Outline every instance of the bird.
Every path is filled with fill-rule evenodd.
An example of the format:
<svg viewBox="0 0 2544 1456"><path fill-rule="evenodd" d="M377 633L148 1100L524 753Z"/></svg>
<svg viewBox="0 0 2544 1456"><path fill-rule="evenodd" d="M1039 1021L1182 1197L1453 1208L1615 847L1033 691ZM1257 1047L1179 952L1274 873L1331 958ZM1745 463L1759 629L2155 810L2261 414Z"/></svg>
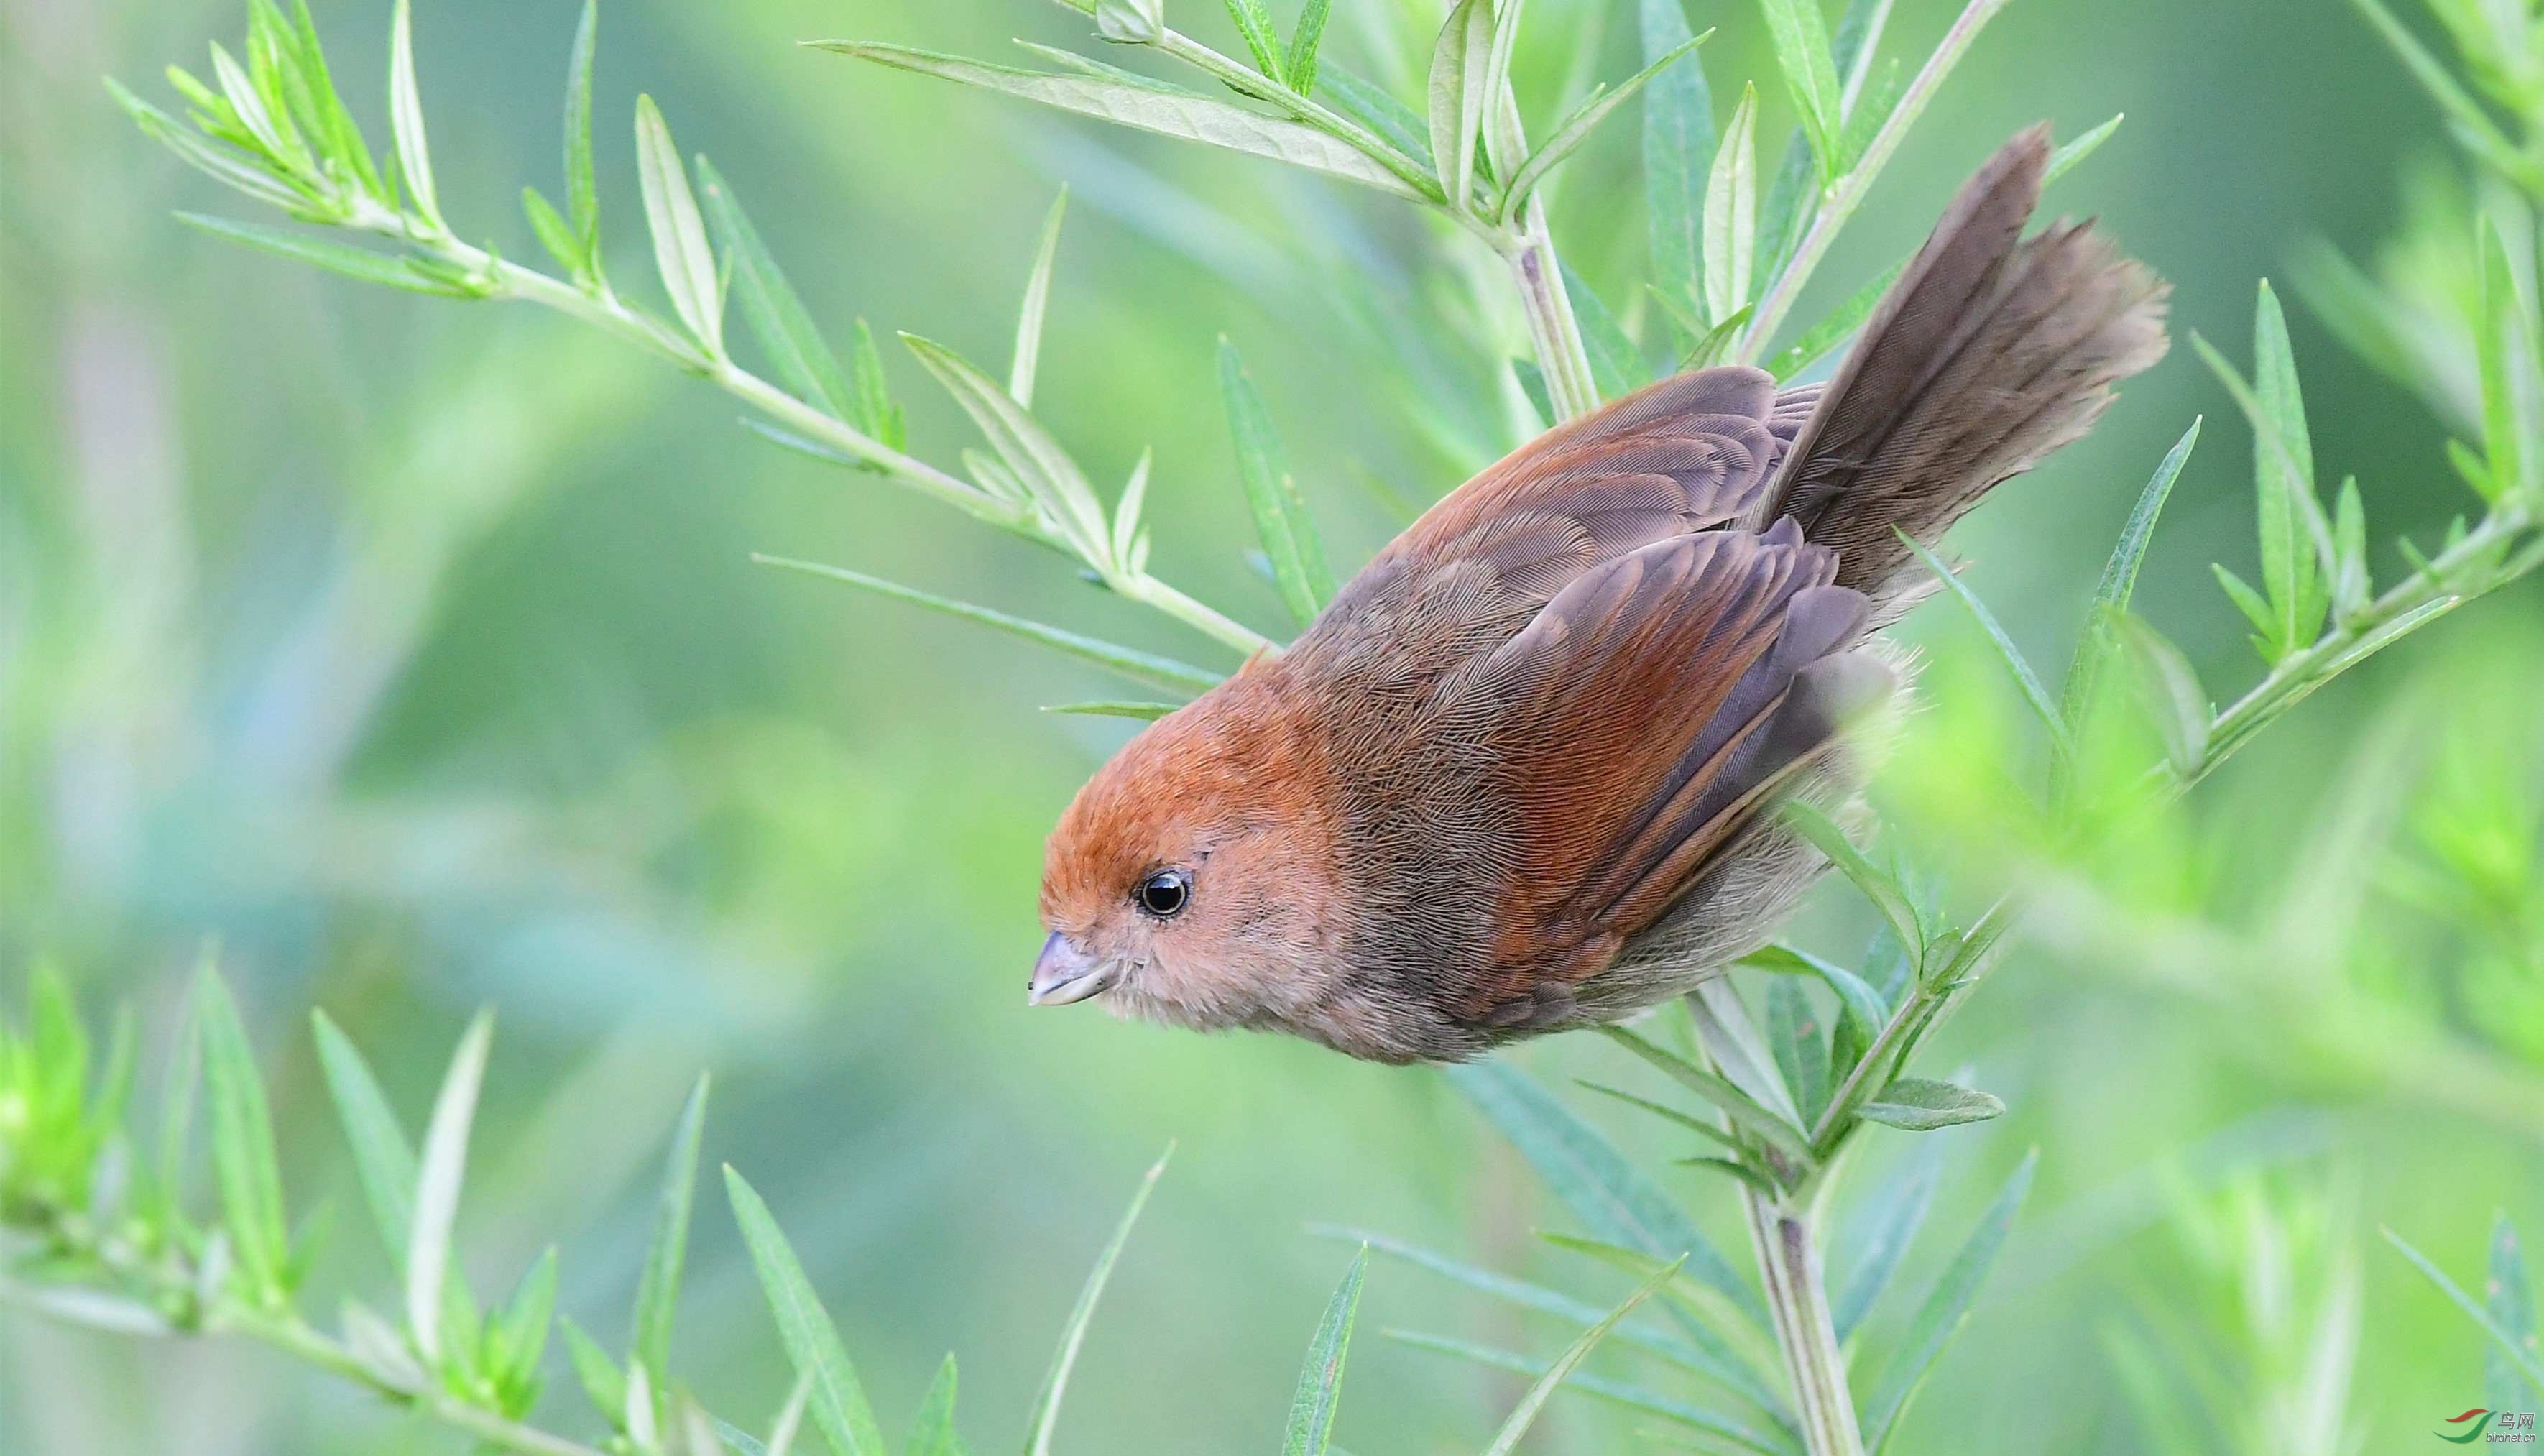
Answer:
<svg viewBox="0 0 2544 1456"><path fill-rule="evenodd" d="M1100 998L1119 1014L1206 1030L1248 1028L1295 1034L1359 1059L1395 1064L1466 1061L1526 1037L1625 1020L1697 986L1762 945L1827 861L1778 808L1794 797L1845 815L1858 802L1870 742L1904 697L1914 661L1878 634L1935 585L1907 542L1931 543L1994 487L2088 432L2125 380L2165 354L2167 285L2093 225L2064 219L2025 238L2052 152L2046 125L2019 132L1970 177L1825 383L1781 388L1765 369L1733 364L1681 372L1550 430L1442 498L1345 584L1298 638L1146 727L1077 791L1047 841L1039 909L1046 937L1029 979L1028 1002L1055 1006Z"/></svg>

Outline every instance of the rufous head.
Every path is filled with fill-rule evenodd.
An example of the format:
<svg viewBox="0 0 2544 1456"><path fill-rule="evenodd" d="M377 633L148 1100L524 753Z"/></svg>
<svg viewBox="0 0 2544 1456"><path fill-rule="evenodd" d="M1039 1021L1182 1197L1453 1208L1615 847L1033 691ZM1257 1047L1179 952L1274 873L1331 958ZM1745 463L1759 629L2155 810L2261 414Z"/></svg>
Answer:
<svg viewBox="0 0 2544 1456"><path fill-rule="evenodd" d="M1270 720L1280 695L1258 667L1153 725L1127 746L1078 792L1047 842L1040 916L1048 934L1028 987L1033 1005L1064 1004L1100 996L1116 1011L1202 1029L1237 1026L1299 1026L1320 1000L1329 971L1320 952L1333 876L1332 838L1320 796L1321 776L1300 758L1301 735L1280 733Z"/></svg>

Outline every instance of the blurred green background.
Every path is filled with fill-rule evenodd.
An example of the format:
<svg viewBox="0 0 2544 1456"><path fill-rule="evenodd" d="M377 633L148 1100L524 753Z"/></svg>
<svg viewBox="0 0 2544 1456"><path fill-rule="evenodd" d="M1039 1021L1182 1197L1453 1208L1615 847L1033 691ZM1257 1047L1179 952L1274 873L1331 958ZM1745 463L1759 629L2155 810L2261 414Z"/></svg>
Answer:
<svg viewBox="0 0 2544 1456"><path fill-rule="evenodd" d="M170 210L249 211L134 132L98 78L158 94L157 70L240 29L228 3L0 0L0 989L51 955L96 1009L129 997L162 1047L199 945L213 937L267 1058L294 1201L335 1210L319 1289L384 1289L305 1029L322 1006L369 1052L413 1124L468 1013L495 1005L502 1024L460 1231L466 1266L498 1291L549 1241L564 1246L564 1308L615 1340L638 1272L660 1144L693 1075L716 1073L706 1156L747 1171L794 1235L884 1410L906 1412L953 1346L977 1448L1012 1439L1077 1283L1144 1167L1170 1141L1174 1160L1094 1325L1062 1426L1072 1452L1259 1451L1274 1443L1304 1344L1350 1249L1305 1231L1319 1221L1378 1229L1608 1299L1621 1285L1528 1237L1566 1221L1442 1080L1261 1037L1207 1038L1023 1006L1042 832L1130 724L1038 712L1120 685L977 628L750 565L754 549L830 561L1215 663L1212 651L1085 586L1057 557L739 431L733 401L550 313L395 295L205 239ZM2216 1448L2408 1450L2479 1395L2479 1335L2373 1235L2387 1224L2472 1282L2496 1208L2544 1233L2544 999L2534 928L2544 597L2530 586L2471 608L2319 696L2200 795L2153 869L2171 929L2134 935L2056 909L1941 1048L2014 1105L2007 1119L1943 1135L1942 1212L1907 1275L1918 1288L2026 1148L2042 1149L2040 1184L1975 1316L1901 1435L1910 1451L2132 1451L2161 1445L2119 1347L2155 1349L2158 1385L2202 1370L2237 1413ZM996 57L1010 36L1077 44L1083 21L1028 0L612 0L599 42L604 229L624 279L644 276L626 116L642 88L727 176L835 334L860 315L1002 361L1037 225L1060 182L1073 186L1037 406L1108 488L1153 445L1158 574L1270 631L1280 601L1256 573L1210 361L1225 333L1261 382L1339 565L1355 564L1401 524L1370 477L1418 506L1518 441L1475 333L1466 244L1388 201L794 46L846 34ZM2317 237L2364 259L2398 226L2408 172L2454 166L2431 110L2353 11L2319 0L2022 1L1992 27L1831 257L1803 318L1919 240L1952 183L2016 126L2129 121L2049 205L2094 214L2175 283L2176 320L2246 359L2254 287ZM2192 413L2211 417L2155 546L2140 600L2224 696L2256 671L2206 563L2251 570L2248 437L2214 382L2180 349L2084 442L1996 499L1955 536L1979 587L2037 660L2060 661L2127 503ZM59 1456L456 1450L262 1349L133 1344L0 1313L0 1451ZM515 191L555 185L569 0L420 0L415 31L444 207L462 233L531 257ZM1549 1353L1569 1336L1383 1261L1373 1267L1338 1438L1359 1453L1475 1450L1515 1386L1378 1335L1411 1324ZM2362 478L2374 535L2432 537L2467 502L2440 457L2445 425L2291 304L2320 461ZM789 1383L730 1220L703 1203L678 1361L719 1411L772 1409ZM1553 206L1568 261L1621 307L1643 277L1630 119L1568 174ZM2428 848L2446 794L2499 822L2501 946L2383 888ZM1631 70L1634 27L1621 0L1538 0L1522 57L1522 87ZM1718 106L1759 76L1774 138L1790 124L1754 6L1690 0ZM314 0L342 87L378 139L387 5ZM1420 0L1336 0L1335 52L1382 76ZM2345 1320L2356 1348L2331 1398L2344 1438L2306 1446L2307 1354ZM897 358L916 454L950 463L970 427ZM1536 1450L1620 1450L1635 1421L1559 1400ZM1907 629L1941 656L1937 694L2002 692L1959 658L1966 623L1931 608ZM1688 1177L1683 1191L1727 1249L1743 1247L1727 1188ZM1923 53L1950 11L1902 0L1891 46ZM1576 1037L1521 1054L1550 1075L1614 1062ZM1844 947L1861 927L1832 891L1808 931ZM1872 1129L1868 1188L1912 1139ZM1176 23L1225 41L1217 7L1184 0Z"/></svg>

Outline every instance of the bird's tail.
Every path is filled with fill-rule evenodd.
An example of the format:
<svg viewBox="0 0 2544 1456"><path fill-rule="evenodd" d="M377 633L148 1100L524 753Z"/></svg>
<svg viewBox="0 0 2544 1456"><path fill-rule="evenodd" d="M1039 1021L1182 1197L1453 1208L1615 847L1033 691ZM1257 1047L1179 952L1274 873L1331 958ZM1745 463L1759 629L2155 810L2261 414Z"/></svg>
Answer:
<svg viewBox="0 0 2544 1456"><path fill-rule="evenodd" d="M1896 532L1930 542L1994 486L2082 435L2112 399L2111 384L2153 364L2168 348L2164 324L2167 285L2084 223L2061 222L2026 241L2019 236L2037 200L2050 149L2046 126L2034 126L2012 139L1970 180L1876 310L1802 426L1755 516L1760 526L1790 515L1809 540L1837 548L1839 585L1865 591L1879 603L1898 595L1909 555Z"/></svg>

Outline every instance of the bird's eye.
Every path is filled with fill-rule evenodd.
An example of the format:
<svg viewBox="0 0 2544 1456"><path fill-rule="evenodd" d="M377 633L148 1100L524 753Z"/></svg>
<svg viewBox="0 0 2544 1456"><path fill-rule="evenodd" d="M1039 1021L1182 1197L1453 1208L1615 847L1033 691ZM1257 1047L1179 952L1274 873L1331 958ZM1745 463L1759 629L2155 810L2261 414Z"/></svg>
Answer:
<svg viewBox="0 0 2544 1456"><path fill-rule="evenodd" d="M1134 892L1134 899L1142 911L1157 919L1169 919L1181 913L1191 901L1192 885L1190 873L1181 869L1163 869L1152 873L1142 880Z"/></svg>

